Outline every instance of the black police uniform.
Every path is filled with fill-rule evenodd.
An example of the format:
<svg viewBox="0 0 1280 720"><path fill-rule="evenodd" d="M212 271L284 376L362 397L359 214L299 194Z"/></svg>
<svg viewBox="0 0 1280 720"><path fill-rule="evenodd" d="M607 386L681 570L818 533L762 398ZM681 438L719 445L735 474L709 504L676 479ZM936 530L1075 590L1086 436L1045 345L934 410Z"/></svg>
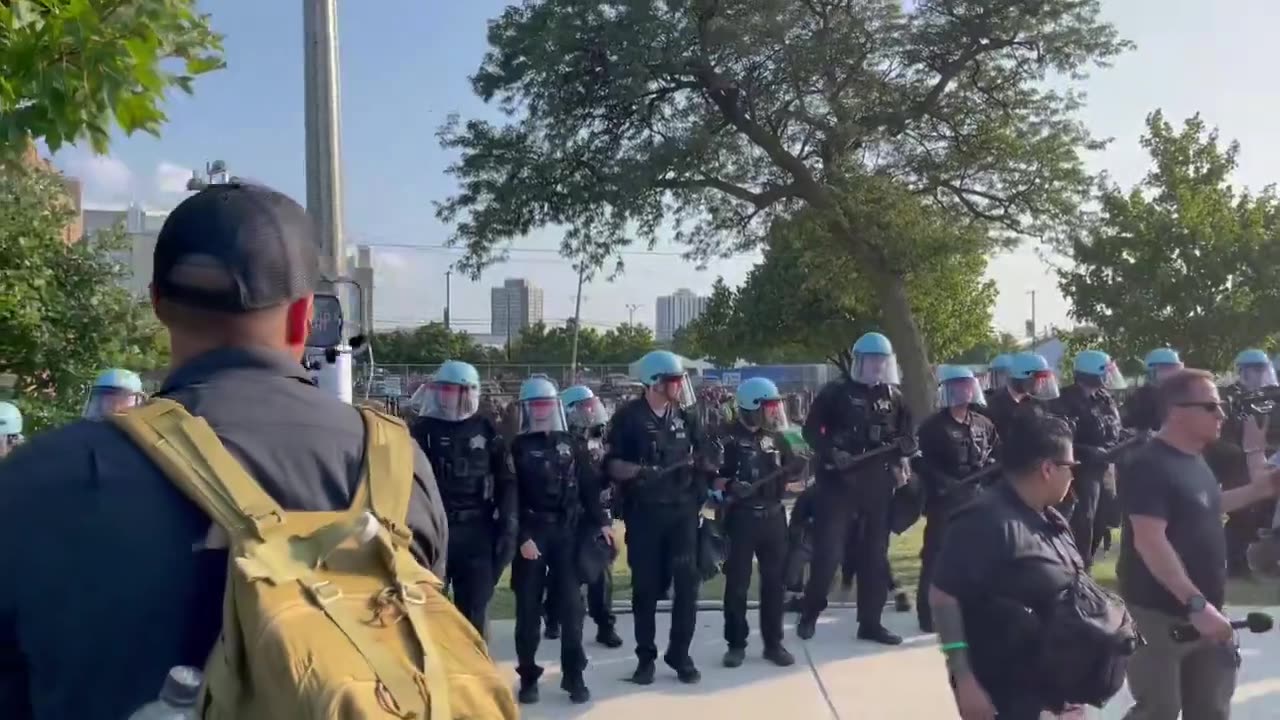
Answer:
<svg viewBox="0 0 1280 720"><path fill-rule="evenodd" d="M889 591L888 556L890 509L897 482L891 467L900 462L901 454L891 451L843 471L837 469L832 455L837 448L855 456L902 440L914 444L912 420L899 389L889 385L870 386L847 379L826 384L815 399L802 429L806 441L816 451L818 496L813 555L797 632L803 639L811 636L818 617L827 604L827 594L835 574L850 522L858 523L857 604L860 637L893 643L901 640L884 629L880 620Z"/></svg>
<svg viewBox="0 0 1280 720"><path fill-rule="evenodd" d="M1226 405L1227 417L1218 440L1207 449L1205 457L1222 487L1226 489L1241 487L1249 483L1248 463L1243 444L1243 423L1241 398L1249 392L1238 382L1221 389L1221 396ZM1228 514L1224 529L1226 534L1228 573L1234 577L1247 577L1252 574L1247 557L1248 547L1258 539L1260 529L1270 528L1275 506L1274 502L1267 501L1241 508ZM1280 413L1272 413L1269 431L1280 425ZM1276 450L1273 438L1268 437L1265 448L1268 456Z"/></svg>
<svg viewBox="0 0 1280 720"><path fill-rule="evenodd" d="M1109 453L1120 441L1121 422L1119 413L1113 398L1105 388L1088 388L1074 382L1064 389L1059 397L1050 406L1051 412L1064 418L1072 425L1074 453L1078 465L1073 469L1072 499L1064 507L1073 532L1076 546L1087 568L1091 567L1095 548L1095 535L1100 541L1103 529L1098 524L1099 503L1103 492L1104 478L1112 461Z"/></svg>
<svg viewBox="0 0 1280 720"><path fill-rule="evenodd" d="M1001 388L988 397L986 407L978 410L992 420L998 437L1008 437L1014 425L1031 414L1042 414L1046 412L1046 403L1029 395L1016 400L1007 388Z"/></svg>
<svg viewBox="0 0 1280 720"><path fill-rule="evenodd" d="M791 454L781 437L763 430L751 430L740 424L728 430L724 440L724 462L719 473L726 481L725 493L727 499L722 521L728 540L728 556L724 565L724 636L731 652L726 657L726 665L735 666L741 663L740 651L746 648L749 633L747 603L753 568L753 558L758 560L760 577L760 629L767 657L781 659L783 630L784 564L787 551L787 523L782 500L793 467Z"/></svg>
<svg viewBox="0 0 1280 720"><path fill-rule="evenodd" d="M1139 387L1133 391L1121 408L1121 423L1123 427L1139 431L1152 432L1158 431L1162 422L1162 414L1160 406L1159 392L1155 384L1147 384Z"/></svg>
<svg viewBox="0 0 1280 720"><path fill-rule="evenodd" d="M221 630L227 551L205 548L211 520L176 488L155 464L112 423L80 421L36 435L0 462L0 567L6 580L0 583L0 719L13 720L80 718L118 720L154 699L171 666L203 666ZM357 409L315 388L296 359L265 349L222 349L200 355L171 372L159 393L208 421L229 451L282 507L288 510L330 511L348 508L361 478L366 428ZM430 464L414 449L415 486L408 517L417 558L441 577L444 573L449 532Z"/></svg>
<svg viewBox="0 0 1280 720"><path fill-rule="evenodd" d="M592 460L567 432L525 434L514 438L511 450L519 497L519 545L531 540L537 547L540 556L532 560L516 555L510 583L516 596L516 617L515 638L518 661L517 672L522 682L520 701L529 702L537 700L536 683L544 670L536 664L536 652L539 644L544 592L550 584L561 631L562 687L568 690L576 703L587 699L582 674L587 662L582 646L583 611L578 556L580 543L587 534L597 532L606 522L599 504L600 488Z"/></svg>
<svg viewBox="0 0 1280 720"><path fill-rule="evenodd" d="M688 654L696 622L697 600L700 577L696 561L700 508L706 496L706 477L690 464L708 445L699 427L685 411L670 407L663 416L656 415L643 396L622 406L613 417L607 440L606 466L612 459L643 467L635 478L623 481L626 497L626 541L632 577L632 601L635 626L636 654L640 662L633 680L642 684L652 683L655 655L655 608L669 572L674 587L670 636L664 660L680 674L682 681L695 682L701 678Z"/></svg>
<svg viewBox="0 0 1280 720"><path fill-rule="evenodd" d="M450 546L447 576L454 603L480 633L485 633L487 608L499 577L514 554L517 525L515 488L507 461L505 444L491 421L478 414L456 423L430 417L418 417L412 428L413 436L422 447L436 474L450 527Z"/></svg>
<svg viewBox="0 0 1280 720"><path fill-rule="evenodd" d="M950 408L944 408L924 421L918 432L920 454L914 464L922 480L925 491L925 509L926 523L921 554L921 570L917 593L917 615L921 629L926 632L933 632L931 608L928 601L928 592L950 514L977 496L982 487L993 483L1000 478L996 471L978 481L967 479L994 464L999 443L994 421L976 412L968 412L963 420L957 420Z"/></svg>

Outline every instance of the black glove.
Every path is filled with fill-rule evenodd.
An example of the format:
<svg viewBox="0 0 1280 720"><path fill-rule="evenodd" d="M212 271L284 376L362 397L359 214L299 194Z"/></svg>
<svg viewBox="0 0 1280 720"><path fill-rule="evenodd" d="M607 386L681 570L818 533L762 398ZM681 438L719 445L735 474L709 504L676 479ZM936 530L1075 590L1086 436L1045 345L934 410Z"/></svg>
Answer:
<svg viewBox="0 0 1280 720"><path fill-rule="evenodd" d="M517 533L515 529L511 528L501 533L496 540L494 547L494 562L497 574L500 574L513 560L517 547Z"/></svg>
<svg viewBox="0 0 1280 720"><path fill-rule="evenodd" d="M908 457L915 455L918 450L918 444L914 435L904 435L895 439L894 443L901 456Z"/></svg>
<svg viewBox="0 0 1280 720"><path fill-rule="evenodd" d="M730 496L737 499L743 498L749 496L752 492L752 485L744 481L734 481L728 485L727 489Z"/></svg>

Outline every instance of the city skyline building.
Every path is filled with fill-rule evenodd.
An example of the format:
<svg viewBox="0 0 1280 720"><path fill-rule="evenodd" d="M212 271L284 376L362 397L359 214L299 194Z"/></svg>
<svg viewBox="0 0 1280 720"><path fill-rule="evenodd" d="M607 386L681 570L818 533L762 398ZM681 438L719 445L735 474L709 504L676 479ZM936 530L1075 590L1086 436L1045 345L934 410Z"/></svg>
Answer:
<svg viewBox="0 0 1280 720"><path fill-rule="evenodd" d="M698 295L688 288L679 288L672 295L658 296L655 306L655 339L659 342L670 342L674 337L675 333L697 318L705 311L709 298Z"/></svg>
<svg viewBox="0 0 1280 720"><path fill-rule="evenodd" d="M491 310L490 335L499 337L513 339L518 338L523 329L544 321L544 294L542 289L534 285L524 278L507 278L501 287L491 287Z"/></svg>

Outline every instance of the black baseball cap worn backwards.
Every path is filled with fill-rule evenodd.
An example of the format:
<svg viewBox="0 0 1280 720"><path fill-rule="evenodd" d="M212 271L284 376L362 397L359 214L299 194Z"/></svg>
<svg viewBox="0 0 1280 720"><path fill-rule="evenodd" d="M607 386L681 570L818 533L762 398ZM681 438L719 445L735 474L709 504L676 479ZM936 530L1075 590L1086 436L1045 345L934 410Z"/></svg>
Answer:
<svg viewBox="0 0 1280 720"><path fill-rule="evenodd" d="M202 310L242 313L281 305L313 293L321 277L316 230L304 208L286 195L265 186L235 181L207 187L179 204L167 218L159 234L154 251L152 284L158 297Z"/></svg>

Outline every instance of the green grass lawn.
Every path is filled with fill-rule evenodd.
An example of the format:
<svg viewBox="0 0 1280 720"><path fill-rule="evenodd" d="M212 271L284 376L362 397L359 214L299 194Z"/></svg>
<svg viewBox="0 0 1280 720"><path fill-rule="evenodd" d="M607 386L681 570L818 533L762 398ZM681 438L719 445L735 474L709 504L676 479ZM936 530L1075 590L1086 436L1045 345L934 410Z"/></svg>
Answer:
<svg viewBox="0 0 1280 720"><path fill-rule="evenodd" d="M923 523L919 523L907 533L893 538L890 548L890 560L895 576L903 587L907 588L913 599L920 570L919 555L923 537ZM1280 605L1280 582L1272 579L1250 581L1231 580L1228 589L1229 603L1237 605ZM494 619L508 619L514 617L514 595L510 589L509 572L501 578L490 607L490 617ZM614 601L627 601L630 596L631 579L626 560L626 549L623 543L614 568ZM1117 531L1116 540L1110 553L1100 559L1094 566L1093 575L1101 584L1112 589L1116 587L1115 562L1119 552L1119 539ZM706 600L722 600L724 579L722 575L702 584L699 598ZM751 596L755 598L757 577L753 577ZM619 523L616 535L621 542L623 531Z"/></svg>

